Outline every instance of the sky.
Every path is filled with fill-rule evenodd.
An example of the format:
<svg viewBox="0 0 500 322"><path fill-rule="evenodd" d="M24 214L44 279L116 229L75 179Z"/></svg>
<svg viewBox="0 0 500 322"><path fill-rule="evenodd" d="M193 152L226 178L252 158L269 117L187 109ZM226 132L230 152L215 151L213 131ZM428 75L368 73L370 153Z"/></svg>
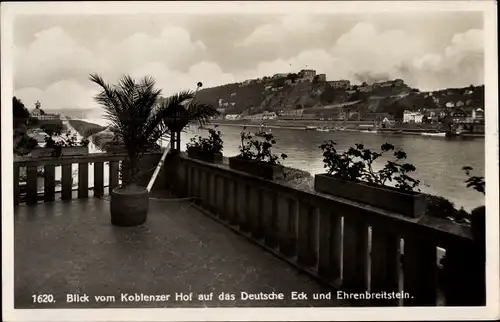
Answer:
<svg viewBox="0 0 500 322"><path fill-rule="evenodd" d="M121 75L129 74L135 77L153 76L165 96L180 90L194 89L198 81L203 82L204 88L308 68L327 75L327 80L347 79L354 83L400 78L413 87L426 90L484 84L484 52L483 17L481 12L421 12L411 13L357 14L353 13L333 14L222 14L203 15L199 14L73 15L32 15L16 16L14 23L14 94L30 109L38 99L44 109L97 108L93 98L98 89L88 78L89 73L97 73L113 84Z"/></svg>

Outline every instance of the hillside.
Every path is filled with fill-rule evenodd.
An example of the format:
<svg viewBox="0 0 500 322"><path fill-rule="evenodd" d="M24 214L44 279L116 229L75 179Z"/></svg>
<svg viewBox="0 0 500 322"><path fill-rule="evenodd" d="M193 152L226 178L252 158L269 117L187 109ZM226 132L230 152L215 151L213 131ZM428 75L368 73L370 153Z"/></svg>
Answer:
<svg viewBox="0 0 500 322"><path fill-rule="evenodd" d="M223 115L232 114L252 115L266 111L280 113L288 111L292 115L294 110L303 109L304 117L327 117L338 114L339 110L359 113L362 116L374 113L388 113L398 119L402 118L403 110L417 110L439 108L448 108L447 103L463 101L464 105L480 107L484 107L484 86L446 89L432 92L422 92L407 85L401 80L396 80L369 85L365 83L336 89L332 82L319 81L317 77L311 80L296 79L290 75L279 78L265 78L238 83L230 84L200 90L197 98L204 103L209 103L219 108Z"/></svg>

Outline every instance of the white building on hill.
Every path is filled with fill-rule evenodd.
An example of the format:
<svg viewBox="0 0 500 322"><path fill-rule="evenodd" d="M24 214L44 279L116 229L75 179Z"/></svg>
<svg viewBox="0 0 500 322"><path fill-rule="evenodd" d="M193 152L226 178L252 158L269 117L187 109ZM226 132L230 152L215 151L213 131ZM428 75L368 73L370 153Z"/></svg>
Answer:
<svg viewBox="0 0 500 322"><path fill-rule="evenodd" d="M423 119L423 114L419 112L416 112L405 110L403 116L403 123L422 123Z"/></svg>

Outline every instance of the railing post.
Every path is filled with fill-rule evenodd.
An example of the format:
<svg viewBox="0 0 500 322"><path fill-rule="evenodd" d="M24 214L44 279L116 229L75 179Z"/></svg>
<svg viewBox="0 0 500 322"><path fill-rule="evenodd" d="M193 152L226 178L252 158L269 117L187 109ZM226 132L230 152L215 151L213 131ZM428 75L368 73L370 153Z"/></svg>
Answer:
<svg viewBox="0 0 500 322"><path fill-rule="evenodd" d="M263 195L262 204L263 207L262 212L262 225L264 230L265 236L265 241L266 245L272 248L276 248L278 246L277 227L277 197L275 193L270 191L264 191L262 197Z"/></svg>
<svg viewBox="0 0 500 322"><path fill-rule="evenodd" d="M110 161L109 166L109 191L110 195L111 193L115 188L119 186L119 161Z"/></svg>
<svg viewBox="0 0 500 322"><path fill-rule="evenodd" d="M27 169L27 178L26 199L27 197L26 203L29 204L36 204L38 196L37 197L38 179L37 166L28 166Z"/></svg>
<svg viewBox="0 0 500 322"><path fill-rule="evenodd" d="M313 267L317 264L318 258L318 233L319 225L318 218L319 218L317 209L306 203L299 201L298 226L298 256L297 261L301 264L309 267Z"/></svg>
<svg viewBox="0 0 500 322"><path fill-rule="evenodd" d="M320 275L331 281L335 281L341 277L341 260L342 234L341 217L331 212L331 210L323 207L320 208L319 249L319 258L318 271Z"/></svg>
<svg viewBox="0 0 500 322"><path fill-rule="evenodd" d="M216 213L218 214L219 218L223 220L227 220L227 209L226 204L224 198L226 198L228 192L227 191L227 184L225 184L225 178L222 176L216 176L215 178L216 180L215 185L216 189L215 191L216 203L215 201L216 207Z"/></svg>
<svg viewBox="0 0 500 322"><path fill-rule="evenodd" d="M352 211L347 210L343 217L344 218L343 233L343 280L342 286L345 290L356 293L361 293L368 290L368 226L362 219L353 217L355 215L354 210ZM362 304L359 300L360 305Z"/></svg>
<svg viewBox="0 0 500 322"><path fill-rule="evenodd" d="M64 200L71 200L72 198L72 185L73 181L72 172L72 164L63 164L61 167L62 176L61 191L61 199Z"/></svg>
<svg viewBox="0 0 500 322"><path fill-rule="evenodd" d="M20 167L16 164L14 162L13 171L14 171L13 176L13 181L14 189L13 187L14 197L14 205L19 205L20 197L20 189L19 182L20 178L19 177Z"/></svg>
<svg viewBox="0 0 500 322"><path fill-rule="evenodd" d="M88 198L88 163L84 162L85 163L79 163L78 166L78 198Z"/></svg>
<svg viewBox="0 0 500 322"><path fill-rule="evenodd" d="M281 195L278 200L278 221L279 243L279 251L283 254L289 257L295 256L297 252L297 202Z"/></svg>
<svg viewBox="0 0 500 322"><path fill-rule="evenodd" d="M98 197L102 197L104 194L104 166L103 162L95 162L94 165L94 196Z"/></svg>
<svg viewBox="0 0 500 322"><path fill-rule="evenodd" d="M372 240L371 263L371 276L370 280L371 288L371 292L400 292L399 284L401 271L400 268L401 264L400 245L400 239L397 234L392 232L381 225L374 225L372 228ZM398 306L398 299L374 299L370 302L375 306Z"/></svg>
<svg viewBox="0 0 500 322"><path fill-rule="evenodd" d="M199 192L199 196L201 200L201 205L204 209L209 210L209 196L208 179L209 173L200 167L197 167L198 171Z"/></svg>
<svg viewBox="0 0 500 322"><path fill-rule="evenodd" d="M55 166L53 165L46 165L48 166L44 166L44 202L51 202L55 200Z"/></svg>
<svg viewBox="0 0 500 322"><path fill-rule="evenodd" d="M247 219L249 223L250 229L252 236L257 240L261 240L264 236L262 229L261 221L262 215L262 194L261 190L257 187L252 185L249 190L249 202L248 207L249 211Z"/></svg>
<svg viewBox="0 0 500 322"><path fill-rule="evenodd" d="M227 193L225 196L225 207L227 210L226 214L228 221L231 225L235 225L238 223L237 216L237 210L238 204L236 199L238 195L237 188L238 190L238 185L236 181L231 177L226 179L226 185L225 183Z"/></svg>
<svg viewBox="0 0 500 322"><path fill-rule="evenodd" d="M250 228L248 224L249 209L249 199L248 194L249 187L244 183L238 183L237 196L237 200L238 200L236 208L237 210L237 215L239 227L242 232L248 232Z"/></svg>
<svg viewBox="0 0 500 322"><path fill-rule="evenodd" d="M436 245L431 242L424 237L415 235L404 238L404 251L403 270L404 284L403 288L404 292L408 294L409 298L404 299L404 306L436 306L437 290L437 254Z"/></svg>

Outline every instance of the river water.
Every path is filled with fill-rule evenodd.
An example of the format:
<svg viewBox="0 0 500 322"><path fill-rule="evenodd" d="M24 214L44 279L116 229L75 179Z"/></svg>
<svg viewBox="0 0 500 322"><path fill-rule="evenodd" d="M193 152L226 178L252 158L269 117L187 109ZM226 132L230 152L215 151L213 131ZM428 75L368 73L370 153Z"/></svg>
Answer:
<svg viewBox="0 0 500 322"><path fill-rule="evenodd" d="M449 139L438 137L424 137L416 135L404 135L363 133L357 132L324 132L273 128L272 132L277 142L273 147L273 151L278 154L285 153L289 156L282 164L307 171L314 175L323 172L322 151L317 147L326 140L332 140L336 142L339 151L343 151L356 143L361 143L371 150L379 151L381 145L387 142L393 144L396 148L404 150L408 156L407 162L414 164L417 169L411 176L421 181L419 188L424 192L445 197L454 203L456 207L462 207L469 211L477 206L484 205L484 196L472 189L465 186L464 182L467 178L461 168L467 165L473 167L475 175L484 176L485 150L484 138L477 138L465 140ZM224 143L224 156L236 156L239 152L241 127L235 126L220 126ZM190 139L196 135L207 135L207 131L190 128L181 135L183 150ZM389 157L381 157L374 168L381 168ZM85 121L104 125L103 120L94 119ZM90 152L99 152L94 147ZM257 128L248 128L253 132ZM107 174L104 182L107 183ZM91 168L88 173L93 173Z"/></svg>
<svg viewBox="0 0 500 322"><path fill-rule="evenodd" d="M464 182L467 178L461 167L468 165L474 168L474 175L484 175L485 151L485 145L484 138L477 138L466 140L449 139L438 137L424 137L416 135L404 135L352 132L324 132L273 128L272 132L277 142L273 148L276 154L286 153L288 157L283 163L284 165L305 170L313 174L324 173L322 152L319 146L326 140L332 140L337 143L338 152L344 151L356 143L361 143L371 150L380 152L380 146L386 142L393 144L396 148L404 150L408 156L407 162L414 164L417 169L411 176L421 181L419 188L424 192L445 197L451 201L457 206L469 210L484 204L484 195L466 187ZM233 156L239 153L241 127L233 126L220 126L224 143L224 155ZM183 134L183 145L188 142L190 138L196 135L206 135L207 130L191 130ZM376 170L381 168L390 157L381 157L375 165ZM255 128L247 128L251 131L258 130Z"/></svg>

